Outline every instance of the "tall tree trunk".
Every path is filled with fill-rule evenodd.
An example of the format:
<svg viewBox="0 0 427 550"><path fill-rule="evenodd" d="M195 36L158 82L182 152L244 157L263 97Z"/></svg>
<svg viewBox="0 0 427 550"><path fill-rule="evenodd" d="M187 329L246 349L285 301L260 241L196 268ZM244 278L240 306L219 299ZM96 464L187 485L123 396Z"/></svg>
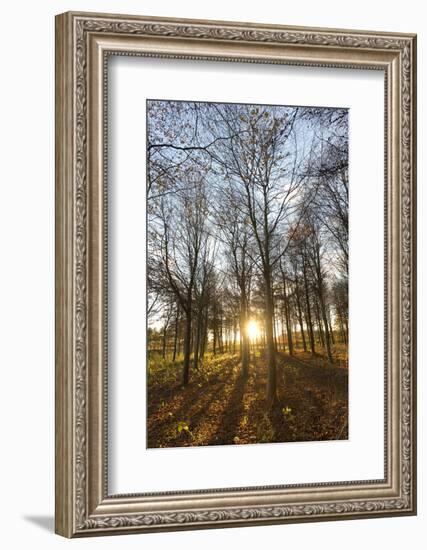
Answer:
<svg viewBox="0 0 427 550"><path fill-rule="evenodd" d="M208 338L208 310L207 308L204 316L203 319L203 328L201 344L201 348L200 355L202 360L203 360L205 355L207 346Z"/></svg>
<svg viewBox="0 0 427 550"><path fill-rule="evenodd" d="M242 375L245 379L247 376L249 371L250 351L250 346L249 337L247 331L247 325L248 321L247 316L247 299L243 291L241 296L240 313L240 332L242 345L241 348Z"/></svg>
<svg viewBox="0 0 427 550"><path fill-rule="evenodd" d="M325 350L325 341L323 328L320 316L320 313L318 299L316 296L314 300L315 308L316 321L318 328L318 342Z"/></svg>
<svg viewBox="0 0 427 550"><path fill-rule="evenodd" d="M303 271L304 285L306 308L306 318L308 329L309 337L311 352L313 355L316 353L315 348L315 343L313 327L311 312L310 304L308 283L307 276L305 261L303 261Z"/></svg>
<svg viewBox="0 0 427 550"><path fill-rule="evenodd" d="M330 334L329 330L326 306L325 296L324 279L321 267L320 244L316 233L313 249L315 271L317 282L317 291L319 300L320 312L322 317L324 332L324 346L326 349L328 359L331 364L333 362L331 348Z"/></svg>
<svg viewBox="0 0 427 550"><path fill-rule="evenodd" d="M330 335L329 331L327 315L326 310L326 305L324 300L323 283L324 282L320 281L319 290L319 298L321 313L324 326L326 350L329 362L332 363L333 361L331 347Z"/></svg>
<svg viewBox="0 0 427 550"><path fill-rule="evenodd" d="M292 322L293 332L293 343L294 349L297 348L298 340L298 329L297 322Z"/></svg>
<svg viewBox="0 0 427 550"><path fill-rule="evenodd" d="M199 370L199 358L200 348L201 326L201 312L199 311L197 315L196 322L195 332L194 345L194 357L193 361L194 367L195 370Z"/></svg>
<svg viewBox="0 0 427 550"><path fill-rule="evenodd" d="M183 375L183 384L184 386L188 385L189 378L191 347L192 323L191 308L189 308L186 313L185 322L184 345Z"/></svg>
<svg viewBox="0 0 427 550"><path fill-rule="evenodd" d="M178 341L179 329L180 311L178 306L177 309L175 321L174 342L173 351L173 355L172 362L175 362L177 354L177 345Z"/></svg>
<svg viewBox="0 0 427 550"><path fill-rule="evenodd" d="M282 338L282 342L283 352L286 352L286 347L285 328L285 322L283 314L283 310L282 308L281 315L281 324Z"/></svg>
<svg viewBox="0 0 427 550"><path fill-rule="evenodd" d="M276 320L275 313L274 300L273 302L273 335L274 339L275 351L277 354L278 348L277 333Z"/></svg>
<svg viewBox="0 0 427 550"><path fill-rule="evenodd" d="M306 339L305 338L303 323L302 311L299 286L296 274L295 273L296 294L296 298L298 317L302 339L304 353L305 352L307 351Z"/></svg>
<svg viewBox="0 0 427 550"><path fill-rule="evenodd" d="M213 315L213 355L216 355L217 341L218 341L217 334L217 317L216 296L214 300Z"/></svg>
<svg viewBox="0 0 427 550"><path fill-rule="evenodd" d="M220 322L220 330L219 334L220 344L220 349L221 353L224 353L225 348L224 341L225 341L224 334L224 320L221 313Z"/></svg>
<svg viewBox="0 0 427 550"><path fill-rule="evenodd" d="M267 366L268 370L267 383L267 404L270 409L273 406L277 399L277 385L276 358L273 328L274 308L272 294L270 269L268 268L264 270L265 294L265 306L266 304L265 319L266 345L267 351Z"/></svg>
<svg viewBox="0 0 427 550"><path fill-rule="evenodd" d="M324 285L323 276L321 268L320 251L318 243L316 243L315 254L315 265L317 280L317 288L319 300L320 310L323 322L324 328L324 342L326 349L328 359L331 364L333 361L331 349L330 333L329 330L328 321L324 291Z"/></svg>
<svg viewBox="0 0 427 550"><path fill-rule="evenodd" d="M289 353L291 355L293 355L294 348L293 347L292 329L291 324L289 306L286 283L286 279L283 269L282 272L282 278L283 286L284 302L285 314L287 334Z"/></svg>

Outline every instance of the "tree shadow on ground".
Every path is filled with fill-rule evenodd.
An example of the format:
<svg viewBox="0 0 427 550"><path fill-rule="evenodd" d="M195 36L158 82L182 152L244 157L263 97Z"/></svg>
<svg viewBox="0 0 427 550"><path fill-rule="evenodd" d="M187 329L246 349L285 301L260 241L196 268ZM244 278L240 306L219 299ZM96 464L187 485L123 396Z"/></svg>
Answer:
<svg viewBox="0 0 427 550"><path fill-rule="evenodd" d="M148 424L148 448L200 445L207 445L211 431L216 428L218 415L220 416L226 400L227 390L232 386L235 376L234 372L235 360L224 366L222 372L204 372L203 368L192 373L192 378L187 386L182 386L179 381L167 387L161 384L151 387L149 391ZM186 425L185 429L179 430L179 425Z"/></svg>
<svg viewBox="0 0 427 550"><path fill-rule="evenodd" d="M237 431L244 409L244 395L247 382L247 378L240 374L236 377L234 386L230 394L230 396L225 406L220 420L215 431L210 438L207 444L210 445L220 445L233 444L235 435Z"/></svg>
<svg viewBox="0 0 427 550"><path fill-rule="evenodd" d="M309 364L306 358L297 357L279 353L279 363L283 378L283 383L279 396L285 423L289 427L290 434L281 433L281 438L286 438L293 441L312 441L344 439L348 439L348 369L341 366L328 364L326 359L321 363Z"/></svg>
<svg viewBox="0 0 427 550"><path fill-rule="evenodd" d="M148 439L149 448L158 447L159 440L167 442L167 447L182 446L185 441L186 434L176 432L176 437L172 439L169 433L172 425L180 422L184 422L191 426L192 431L196 426L196 422L199 417L203 417L210 404L216 396L215 392L201 394L199 388L196 389L194 383L187 387L177 386L177 394L182 395L182 399L178 404L174 403L166 403L165 406L168 410L166 414L155 415L156 408L149 412Z"/></svg>

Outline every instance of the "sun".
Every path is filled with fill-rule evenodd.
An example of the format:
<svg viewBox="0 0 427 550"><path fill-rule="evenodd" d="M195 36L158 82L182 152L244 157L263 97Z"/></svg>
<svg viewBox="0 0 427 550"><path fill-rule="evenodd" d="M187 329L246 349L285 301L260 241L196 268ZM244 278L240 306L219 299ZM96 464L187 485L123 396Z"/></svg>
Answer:
<svg viewBox="0 0 427 550"><path fill-rule="evenodd" d="M247 333L248 337L252 340L255 340L260 334L260 330L257 321L253 320L250 320L247 325Z"/></svg>

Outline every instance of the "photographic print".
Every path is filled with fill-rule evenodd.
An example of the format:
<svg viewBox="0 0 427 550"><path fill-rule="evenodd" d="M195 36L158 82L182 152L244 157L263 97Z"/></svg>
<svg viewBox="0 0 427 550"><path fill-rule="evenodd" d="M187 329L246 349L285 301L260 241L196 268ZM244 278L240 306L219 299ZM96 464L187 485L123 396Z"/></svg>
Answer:
<svg viewBox="0 0 427 550"><path fill-rule="evenodd" d="M416 140L417 36L411 33L353 30L68 11L55 17L55 532L67 538L417 515L416 367Z"/></svg>
<svg viewBox="0 0 427 550"><path fill-rule="evenodd" d="M349 247L348 233L349 191L348 158L349 142L348 109L342 108L154 100L147 100L147 447L158 448L275 443L348 439L348 281Z"/></svg>

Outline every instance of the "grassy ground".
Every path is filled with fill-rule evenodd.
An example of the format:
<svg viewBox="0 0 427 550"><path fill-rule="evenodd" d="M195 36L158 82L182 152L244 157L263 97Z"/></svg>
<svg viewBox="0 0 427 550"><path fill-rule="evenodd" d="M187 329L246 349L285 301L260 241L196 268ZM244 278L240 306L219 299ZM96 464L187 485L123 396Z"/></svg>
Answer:
<svg viewBox="0 0 427 550"><path fill-rule="evenodd" d="M265 395L267 370L263 354L252 354L249 375L245 381L240 375L241 369L238 356L227 354L207 357L197 373L192 370L189 385L185 388L181 386L181 362L175 363L156 357L150 359L148 378L148 444L149 448L192 446L348 439L348 374L345 358L345 350L336 349L337 361L330 367L322 356L311 357L309 353L298 352L293 357L278 353L278 403L269 413L266 408Z"/></svg>

